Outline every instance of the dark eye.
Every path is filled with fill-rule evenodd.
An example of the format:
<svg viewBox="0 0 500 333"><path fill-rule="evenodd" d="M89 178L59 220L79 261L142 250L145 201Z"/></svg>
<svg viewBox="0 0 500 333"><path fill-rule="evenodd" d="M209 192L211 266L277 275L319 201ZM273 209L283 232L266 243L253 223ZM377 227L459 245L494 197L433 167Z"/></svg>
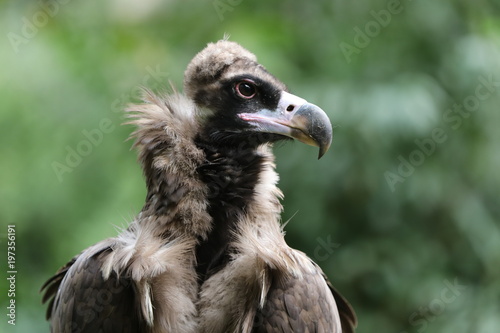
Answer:
<svg viewBox="0 0 500 333"><path fill-rule="evenodd" d="M238 82L235 86L235 90L238 96L245 99L249 99L253 98L256 94L256 89L255 84L249 81L240 81L242 82Z"/></svg>

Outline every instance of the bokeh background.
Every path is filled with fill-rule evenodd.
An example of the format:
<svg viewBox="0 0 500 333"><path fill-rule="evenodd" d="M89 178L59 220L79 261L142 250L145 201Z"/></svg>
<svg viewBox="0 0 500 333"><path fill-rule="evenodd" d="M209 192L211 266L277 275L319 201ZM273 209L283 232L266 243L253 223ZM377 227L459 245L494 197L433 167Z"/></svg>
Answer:
<svg viewBox="0 0 500 333"><path fill-rule="evenodd" d="M0 203L1 306L0 327L1 332L49 332L39 292L41 284L74 255L95 242L115 235L141 208L146 190L130 141L125 141L132 129L123 125L122 105L138 99L140 85L160 91L172 83L181 88L184 69L192 57L208 43L222 38L225 33L258 55L260 62L288 85L291 91L324 108L335 126L334 143L326 156L317 162L317 150L295 142L275 148L283 192L288 243L313 257L355 308L359 318L358 332L498 332L500 325L500 96L500 5L498 1L367 0L355 1L256 1L238 0L192 1L130 0L82 1L58 0L34 1L0 1ZM17 305L16 327L7 324L6 237L8 223L16 225Z"/></svg>

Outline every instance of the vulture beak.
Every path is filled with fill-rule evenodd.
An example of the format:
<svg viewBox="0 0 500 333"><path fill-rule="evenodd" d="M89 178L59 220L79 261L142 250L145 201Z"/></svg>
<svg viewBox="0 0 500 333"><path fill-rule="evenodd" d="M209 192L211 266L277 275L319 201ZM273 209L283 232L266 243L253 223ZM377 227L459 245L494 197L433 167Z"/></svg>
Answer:
<svg viewBox="0 0 500 333"><path fill-rule="evenodd" d="M318 159L322 157L330 147L332 139L332 127L329 119L325 112L320 108L295 95L282 91L278 105L275 110L262 109L254 113L243 113L239 114L240 118L255 126L257 131L278 134L293 138L312 146L319 147L319 154Z"/></svg>

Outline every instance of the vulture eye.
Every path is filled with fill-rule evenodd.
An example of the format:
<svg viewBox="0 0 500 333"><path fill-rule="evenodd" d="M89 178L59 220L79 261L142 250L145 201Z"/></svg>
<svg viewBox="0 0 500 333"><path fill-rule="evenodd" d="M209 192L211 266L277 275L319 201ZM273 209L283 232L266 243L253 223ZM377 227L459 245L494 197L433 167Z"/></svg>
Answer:
<svg viewBox="0 0 500 333"><path fill-rule="evenodd" d="M256 94L256 88L253 82L249 81L239 81L235 86L235 90L238 96L245 99L249 99L253 98Z"/></svg>

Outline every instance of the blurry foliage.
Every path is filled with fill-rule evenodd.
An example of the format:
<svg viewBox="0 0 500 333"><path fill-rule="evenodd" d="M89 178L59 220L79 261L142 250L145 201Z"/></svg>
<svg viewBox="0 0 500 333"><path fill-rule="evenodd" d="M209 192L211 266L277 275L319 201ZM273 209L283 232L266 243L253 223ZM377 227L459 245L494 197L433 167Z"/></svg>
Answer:
<svg viewBox="0 0 500 333"><path fill-rule="evenodd" d="M7 326L4 314L1 322L2 332L48 332L38 287L65 262L91 244L117 233L115 226L124 227L141 208L146 190L130 142L124 142L132 128L123 125L122 106L138 97L137 86L146 85L157 90L166 89L169 80L180 88L186 63L208 42L220 39L226 33L256 54L269 70L288 84L290 90L327 110L336 128L332 150L318 162L315 149L296 143L275 147L281 187L285 194L283 220L291 222L286 226L288 243L314 257L330 241L337 245L327 249L329 256L315 257L334 283L351 302L359 314L359 332L495 332L500 326L500 190L500 122L498 85L489 97L481 100L477 110L449 121L445 115L458 117L452 106L475 94L481 79L500 80L500 5L495 1L401 1L402 10L376 29L375 16L388 9L392 1L314 1L262 2L218 0L201 3L190 1L43 1L5 1L0 4L2 30L0 92L2 103L0 115L1 156L0 175L1 262L4 262L6 224L17 225L17 327ZM97 140L72 170L58 176L52 162L64 163L71 149L76 149L107 118L113 128ZM33 23L34 16L58 5L56 14L41 23L17 48L9 40L9 32L22 37L27 21ZM344 42L356 47L356 27L363 31L371 21L372 29L368 44L346 57L340 46ZM419 156L425 159L392 186L387 180L387 171L397 176L402 162ZM436 128L443 130L447 138L425 155L415 142L429 140ZM446 283L456 282L467 287L451 294ZM6 292L3 282L0 289L3 310ZM443 294L457 296L447 303L442 299ZM161 74L155 79L150 76L156 69Z"/></svg>

